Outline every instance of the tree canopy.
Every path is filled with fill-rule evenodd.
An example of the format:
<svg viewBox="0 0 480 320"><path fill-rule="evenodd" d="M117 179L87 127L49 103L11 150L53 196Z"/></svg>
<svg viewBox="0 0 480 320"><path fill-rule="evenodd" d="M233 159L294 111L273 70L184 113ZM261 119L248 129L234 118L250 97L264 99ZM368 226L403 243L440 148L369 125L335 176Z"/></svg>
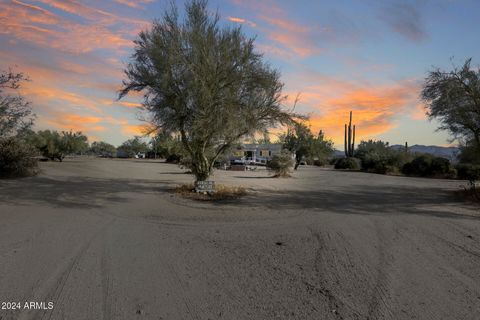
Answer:
<svg viewBox="0 0 480 320"><path fill-rule="evenodd" d="M143 141L142 141L140 137L137 136L124 142L117 148L120 151L124 152L127 156L132 157L137 154L143 152L147 152L148 150L148 145Z"/></svg>
<svg viewBox="0 0 480 320"><path fill-rule="evenodd" d="M62 161L66 155L82 153L88 149L88 138L80 132L64 131L61 132L48 130L35 132L31 131L27 136L27 140L41 152L43 156L52 160L58 159L56 160Z"/></svg>
<svg viewBox="0 0 480 320"><path fill-rule="evenodd" d="M421 94L421 98L426 103L429 117L438 119L441 124L440 129L448 130L455 138L466 141L471 141L475 143L477 147L480 146L480 68L471 68L471 59L467 59L461 68L454 66L452 71L445 71L437 68L429 73L425 80Z"/></svg>
<svg viewBox="0 0 480 320"><path fill-rule="evenodd" d="M15 135L20 131L30 128L32 126L34 117L30 103L18 92L22 82L28 81L28 78L22 73L17 73L11 70L7 71L0 71L0 137L11 136Z"/></svg>
<svg viewBox="0 0 480 320"><path fill-rule="evenodd" d="M279 72L264 62L262 54L255 51L254 40L246 37L239 28L220 28L219 23L219 15L210 13L207 8L207 1L193 0L185 5L185 18L181 20L177 9L173 3L170 10L166 11L161 20L155 21L149 30L141 32L135 43L135 51L125 71L127 79L123 81L123 88L119 95L120 99L132 91L144 91L143 105L150 114L152 123L166 132L174 132L180 135L182 144L191 159L191 169L197 180L206 180L212 171L215 160L230 148L243 136L250 135L281 123L290 123L294 115L281 107L284 100Z"/></svg>
<svg viewBox="0 0 480 320"><path fill-rule="evenodd" d="M91 144L90 149L90 151L96 155L101 156L107 156L111 157L115 156L116 150L115 146L103 141L95 141Z"/></svg>
<svg viewBox="0 0 480 320"><path fill-rule="evenodd" d="M333 153L333 143L331 140L325 139L323 132L321 131L315 136L307 125L298 121L289 130L285 136L281 137L283 141L283 147L293 153L295 153L295 171L303 160L324 160Z"/></svg>

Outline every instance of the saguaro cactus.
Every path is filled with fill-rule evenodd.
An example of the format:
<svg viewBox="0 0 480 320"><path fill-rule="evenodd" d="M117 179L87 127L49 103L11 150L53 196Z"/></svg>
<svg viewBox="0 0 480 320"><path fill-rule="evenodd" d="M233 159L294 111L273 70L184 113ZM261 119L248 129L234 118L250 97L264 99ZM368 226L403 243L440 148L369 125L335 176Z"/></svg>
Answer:
<svg viewBox="0 0 480 320"><path fill-rule="evenodd" d="M345 144L344 142L345 148L345 155L348 159L348 157L353 157L354 155L355 135L355 126L354 124L352 129L352 111L350 111L350 118L348 126L348 128L346 123L345 126Z"/></svg>

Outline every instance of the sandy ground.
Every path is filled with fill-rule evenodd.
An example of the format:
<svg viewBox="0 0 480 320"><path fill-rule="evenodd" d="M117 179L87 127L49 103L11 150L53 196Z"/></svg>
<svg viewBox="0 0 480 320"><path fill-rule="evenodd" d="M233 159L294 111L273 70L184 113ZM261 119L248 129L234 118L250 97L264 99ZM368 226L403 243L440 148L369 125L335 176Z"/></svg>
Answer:
<svg viewBox="0 0 480 320"><path fill-rule="evenodd" d="M42 163L43 173L33 178L0 181L0 302L21 302L21 310L0 310L0 319L385 319L480 319L480 210L457 201L452 195L462 182L456 181L395 177L303 167L290 179L272 179L264 172L215 172L215 181L249 188L249 195L241 200L218 203L200 203L180 198L170 192L174 186L193 179L176 166L139 160L72 160L62 163ZM25 301L54 303L53 309L24 309Z"/></svg>

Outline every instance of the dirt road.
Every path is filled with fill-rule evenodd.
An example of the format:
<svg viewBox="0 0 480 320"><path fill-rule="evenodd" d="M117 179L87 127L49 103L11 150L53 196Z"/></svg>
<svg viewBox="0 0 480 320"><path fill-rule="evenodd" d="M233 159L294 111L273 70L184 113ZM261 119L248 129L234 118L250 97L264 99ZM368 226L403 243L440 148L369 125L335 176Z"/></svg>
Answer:
<svg viewBox="0 0 480 320"><path fill-rule="evenodd" d="M238 201L219 203L196 203L179 198L168 191L175 185L192 180L176 166L153 162L106 160L72 160L62 163L42 163L43 173L33 178L0 181L0 302L21 302L20 310L0 310L0 319L385 319L480 319L480 211L456 201L452 194L462 182L456 181L422 179L342 172L302 166L292 179L271 179L263 172L217 172L215 179L220 182L251 188L248 196ZM24 308L24 302L46 302L31 309ZM53 302L53 309L48 309L48 302Z"/></svg>

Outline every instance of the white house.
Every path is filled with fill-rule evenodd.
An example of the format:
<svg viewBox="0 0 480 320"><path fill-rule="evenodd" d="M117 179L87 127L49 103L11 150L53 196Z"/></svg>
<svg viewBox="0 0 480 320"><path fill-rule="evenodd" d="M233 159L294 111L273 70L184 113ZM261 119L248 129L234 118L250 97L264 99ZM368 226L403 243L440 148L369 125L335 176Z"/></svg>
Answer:
<svg viewBox="0 0 480 320"><path fill-rule="evenodd" d="M234 162L250 164L265 164L271 159L273 155L281 153L282 147L282 143L272 143L268 144L244 144L239 147L233 151L230 157L230 161Z"/></svg>

